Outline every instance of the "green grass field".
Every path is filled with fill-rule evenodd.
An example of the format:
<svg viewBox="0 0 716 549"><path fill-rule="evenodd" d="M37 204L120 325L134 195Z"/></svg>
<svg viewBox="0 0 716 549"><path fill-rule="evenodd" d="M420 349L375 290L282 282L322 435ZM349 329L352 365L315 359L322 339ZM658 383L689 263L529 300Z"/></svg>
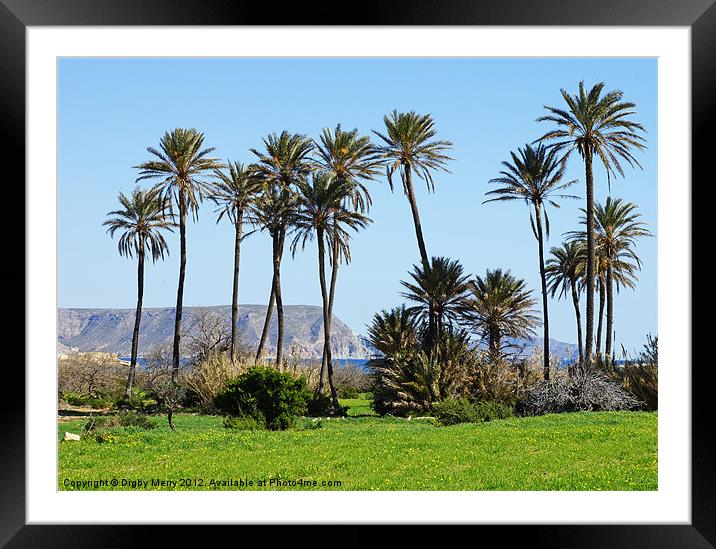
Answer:
<svg viewBox="0 0 716 549"><path fill-rule="evenodd" d="M373 418L368 401L348 400L350 418L320 421L320 428L279 432L261 431L239 431L222 428L222 417L182 415L176 417L177 432L168 429L165 418L157 418L160 427L146 432L132 428L112 430L113 440L100 444L90 435L77 442L59 441L58 489L193 490L229 489L348 490L657 490L657 413L613 412L564 414L441 427L426 419ZM84 420L75 420L58 425L60 439L65 431L80 433ZM106 480L106 485L88 486L71 482ZM253 481L252 486L236 486L226 482ZM147 482L141 486L126 481ZM175 481L163 485L156 481Z"/></svg>

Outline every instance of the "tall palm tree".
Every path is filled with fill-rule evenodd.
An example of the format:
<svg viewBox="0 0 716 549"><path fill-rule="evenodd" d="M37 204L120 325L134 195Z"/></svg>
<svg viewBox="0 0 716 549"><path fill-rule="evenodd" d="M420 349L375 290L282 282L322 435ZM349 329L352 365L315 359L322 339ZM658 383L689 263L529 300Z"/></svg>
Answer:
<svg viewBox="0 0 716 549"><path fill-rule="evenodd" d="M410 203L422 263L426 270L430 266L423 235L413 182L413 173L425 181L429 192L434 191L433 170L441 170L447 172L446 164L451 158L444 153L452 147L451 141L433 139L437 133L434 122L430 114L420 115L414 112L400 113L395 109L390 115L384 116L385 134L373 131L384 143L378 149L386 163L386 172L391 191L394 189L392 178L396 170L400 173L404 192Z"/></svg>
<svg viewBox="0 0 716 549"><path fill-rule="evenodd" d="M561 94L566 104L566 109L544 106L551 113L536 119L553 123L557 126L536 141L551 142L549 146L563 152L566 158L576 150L584 161L585 168L587 233L586 308L585 361L587 367L591 364L593 332L595 275L594 200L593 160L596 156L605 168L609 185L614 174L624 175L621 163L625 162L632 166L641 166L632 153L633 149L645 149L645 140L640 133L646 131L642 125L629 119L634 113L635 103L622 102L623 92L616 90L602 94L604 83L597 83L588 93L580 80L578 93L571 95L562 88Z"/></svg>
<svg viewBox="0 0 716 549"><path fill-rule="evenodd" d="M410 274L412 282L400 281L407 290L400 295L418 304L408 309L409 313L415 316L417 321L428 326L426 342L428 348L435 348L439 342L445 327L451 327L457 323L463 300L468 290L469 275L464 273L463 268L457 260L452 261L444 257L433 257L430 267L426 269L420 265L414 265L413 270Z"/></svg>
<svg viewBox="0 0 716 549"><path fill-rule="evenodd" d="M210 184L203 177L214 170L224 168L218 159L209 157L214 148L204 148L204 134L193 128L187 129L177 128L165 133L161 139L159 150L149 146L147 150L154 158L135 167L141 170L137 180L152 179L160 179L155 188L161 192L170 210L175 202L179 210L180 248L180 267L175 316L175 325L173 345L172 380L174 384L178 384L179 368L181 320L183 307L183 297L186 269L186 220L188 211L192 214L193 220L197 220L199 204L207 193Z"/></svg>
<svg viewBox="0 0 716 549"><path fill-rule="evenodd" d="M600 261L602 280L602 289L599 294L605 294L602 299L606 302L606 322L605 355L607 363L611 364L613 341L613 322L614 318L613 307L615 285L617 293L622 286L634 288L637 278L635 272L641 268L641 261L634 249L637 238L653 236L640 219L641 215L636 205L618 198L607 197L605 204L597 203L595 209L595 225L597 256ZM576 231L571 234L578 239L585 237L584 231ZM584 216L581 223L586 224Z"/></svg>
<svg viewBox="0 0 716 549"><path fill-rule="evenodd" d="M138 259L137 282L138 292L131 352L130 367L124 395L126 399L130 398L136 370L140 324L142 311L144 284L144 270L145 256L148 251L153 263L169 254L168 247L162 231L172 231L176 225L171 217L165 215L165 205L159 192L143 190L136 188L130 198L120 192L118 199L122 208L108 213L109 218L103 224L112 238L118 230L122 233L117 245L120 255L132 259L135 253Z"/></svg>
<svg viewBox="0 0 716 549"><path fill-rule="evenodd" d="M294 256L299 244L305 249L306 242L316 237L318 253L319 279L323 305L324 348L325 352L329 384L335 411L339 409L338 397L333 381L332 358L330 344L330 318L328 290L325 273L325 245L339 250L348 262L350 258L349 235L348 229L355 231L365 228L371 220L362 214L345 207L346 198L353 192L353 186L350 181L335 178L331 173L325 172L312 175L311 181L297 181L298 208L292 221L296 232L291 247ZM322 377L318 389L320 395L323 389Z"/></svg>
<svg viewBox="0 0 716 549"><path fill-rule="evenodd" d="M515 338L522 338L534 335L534 328L540 321L533 308L536 303L531 296L531 290L526 289L526 282L512 275L509 270L504 272L500 269L488 270L483 278L478 275L469 282L469 293L463 304L462 317L465 324L480 335L483 340L487 340L489 351L494 359L499 359L502 355L502 341L504 337Z"/></svg>
<svg viewBox="0 0 716 549"><path fill-rule="evenodd" d="M218 180L212 186L210 197L218 206L217 224L225 215L233 225L235 232L233 280L231 315L231 330L230 353L232 360L236 360L237 340L238 296L240 261L240 249L242 240L246 236L242 233L247 214L249 218L253 212L255 199L262 188L262 182L258 179L253 171L239 162L228 161L229 173L219 170L214 172Z"/></svg>
<svg viewBox="0 0 716 549"><path fill-rule="evenodd" d="M379 172L378 168L381 163L378 151L367 136L360 136L356 128L350 131L343 131L339 123L333 132L328 128L324 128L318 142L314 142L317 155L316 161L320 168L332 174L335 178L351 185L351 191L346 197L346 202L350 202L354 210L363 213L367 213L371 204L371 197L364 183L365 180L372 180ZM329 331L333 316L334 298L340 260L340 249L337 241L334 241L331 252L331 274L329 296ZM320 379L322 384L326 367L328 347L325 341L324 346Z"/></svg>
<svg viewBox="0 0 716 549"><path fill-rule="evenodd" d="M552 257L547 261L545 269L548 285L548 290L553 298L559 290L559 298L566 297L567 293L571 294L574 307L577 327L577 334L579 365L583 360L583 349L582 326L579 301L580 284L585 268L585 247L581 241L569 241L564 243L559 247L552 247L550 251Z"/></svg>
<svg viewBox="0 0 716 549"><path fill-rule="evenodd" d="M262 193L256 198L252 222L270 235L272 243L272 259L273 271L270 296L263 328L255 359L257 363L262 357L263 349L268 338L269 324L273 314L273 308L276 303L278 312L277 360L282 358L283 332L282 296L280 290L280 264L283 253L285 231L289 230L291 221L295 212L297 201L296 193L293 188L285 189L276 184L265 184ZM281 365L280 361L276 363L277 367ZM278 285L279 291L275 291Z"/></svg>
<svg viewBox="0 0 716 549"><path fill-rule="evenodd" d="M522 200L534 209L534 217L530 211L530 221L533 233L538 243L539 268L542 293L543 325L543 365L544 379L549 381L550 367L549 340L548 297L544 255L544 237L549 238L550 226L546 206L560 207L555 198L579 198L572 195L563 194L562 191L574 184L576 180L563 182L565 167L563 160L559 159L555 149L549 150L541 144L535 150L528 144L522 149L518 149L518 154L511 152L512 163L505 161L499 177L492 179L490 183L499 184L500 188L487 192L486 196L496 196L484 202ZM545 231L543 231L543 212L544 210Z"/></svg>
<svg viewBox="0 0 716 549"><path fill-rule="evenodd" d="M292 187L300 180L306 177L315 166L309 156L314 146L312 140L301 134L292 134L284 129L280 135L273 133L263 139L264 151L254 149L250 150L258 159L253 168L265 184L275 186L286 203L291 201ZM273 239L273 271L272 290L263 331L267 331L272 312L272 305L275 299L278 321L278 333L276 363L277 367L281 366L283 353L284 321L280 276L281 262L286 234L288 229L290 208L285 208L279 215L278 224ZM261 342L256 355L260 357L263 346Z"/></svg>

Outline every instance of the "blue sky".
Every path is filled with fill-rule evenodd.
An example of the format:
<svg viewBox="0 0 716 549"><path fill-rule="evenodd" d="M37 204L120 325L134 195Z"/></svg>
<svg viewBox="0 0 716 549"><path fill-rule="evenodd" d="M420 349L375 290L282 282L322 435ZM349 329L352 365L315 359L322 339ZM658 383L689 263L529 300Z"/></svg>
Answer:
<svg viewBox="0 0 716 549"><path fill-rule="evenodd" d="M218 158L252 162L251 147L260 148L262 136L285 129L317 137L323 127L359 128L362 133L383 129L382 116L394 109L433 114L440 137L454 142L450 172L435 174L436 193L432 194L418 181L417 196L428 253L459 259L469 273L484 273L487 268L502 267L525 279L539 301L538 247L529 227L529 208L522 202L482 204L501 163L513 151L543 134L549 125L534 121L545 112L542 105L562 106L560 87L574 93L581 79L588 87L602 80L608 89L622 89L625 99L636 103L637 119L647 127L648 150L637 154L644 170L626 169L626 177L612 182L612 195L637 203L652 233L657 234L657 59L505 58L299 58L93 59L71 58L58 61L59 185L59 306L133 308L136 301L136 263L118 256L116 245L101 226L107 212L116 208L118 192L131 193L138 171L131 167L150 158L145 148L157 145L164 131L177 127L194 127L206 133L206 145L215 147ZM375 312L402 303L400 282L419 258L409 205L398 185L392 194L384 177L368 184L374 203L369 215L375 223L352 239L353 262L340 271L334 313L360 334ZM215 224L214 205L204 202L197 222L188 225L188 260L184 302L188 306L228 304L231 300L233 233L229 223ZM657 238L640 240L637 251L643 262L636 291L623 290L615 300L615 339L629 350L640 348L647 333L657 331ZM240 303L266 303L271 277L270 238L261 232L243 242ZM282 273L284 303L321 305L314 244L294 258L286 253ZM144 306L169 308L175 304L178 273L178 236L169 235L170 258L146 269ZM568 342L577 341L572 302L550 300L551 337ZM575 229L583 200L564 202L559 210L552 209L550 246L560 245L563 233ZM567 178L580 180L572 193L584 197L583 165L576 156L569 164ZM606 175L598 165L595 170L596 199L603 202L608 194Z"/></svg>

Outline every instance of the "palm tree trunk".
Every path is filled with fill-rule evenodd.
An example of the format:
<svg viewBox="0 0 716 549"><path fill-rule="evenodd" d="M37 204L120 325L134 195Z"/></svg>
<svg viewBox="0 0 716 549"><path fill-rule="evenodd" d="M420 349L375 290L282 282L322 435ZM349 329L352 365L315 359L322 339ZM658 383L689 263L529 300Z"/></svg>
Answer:
<svg viewBox="0 0 716 549"><path fill-rule="evenodd" d="M490 328L488 333L489 337L489 352L493 360L498 360L500 357L501 337L498 329Z"/></svg>
<svg viewBox="0 0 716 549"><path fill-rule="evenodd" d="M425 269L429 269L429 261L423 236L419 212L416 200L412 179L411 169L409 165L405 165L405 186L410 204L415 227L415 230L422 262Z"/></svg>
<svg viewBox="0 0 716 549"><path fill-rule="evenodd" d="M601 346L602 336L603 316L604 312L605 292L604 284L603 280L600 276L598 280L599 296L598 326L597 332L596 353L597 359L601 359Z"/></svg>
<svg viewBox="0 0 716 549"><path fill-rule="evenodd" d="M175 315L175 328L173 344L172 381L174 384L178 384L179 372L180 346L180 338L181 322L183 306L183 296L186 267L186 196L185 192L182 188L179 193L180 227L180 267Z"/></svg>
<svg viewBox="0 0 716 549"><path fill-rule="evenodd" d="M268 334L275 301L275 281L274 276L272 276L271 290L264 324L255 359L257 363L261 358Z"/></svg>
<svg viewBox="0 0 716 549"><path fill-rule="evenodd" d="M544 354L543 363L543 372L544 380L549 380L550 376L549 330L548 309L548 302L547 287L544 260L544 250L543 235L541 215L541 209L539 204L535 204L535 214L537 227L539 252L541 287L542 289L543 315L543 350Z"/></svg>
<svg viewBox="0 0 716 549"><path fill-rule="evenodd" d="M144 240L141 236L139 242L138 265L137 278L138 288L137 303L133 333L130 365L128 377L124 395L124 399L130 399L133 384L135 376L137 359L139 334L142 311L144 280Z"/></svg>
<svg viewBox="0 0 716 549"><path fill-rule="evenodd" d="M571 284L571 289L573 302L575 310L576 319L577 327L578 349L579 357L579 362L580 368L583 361L583 354L581 317L579 305L579 298L576 289L576 281L572 280L570 286Z"/></svg>
<svg viewBox="0 0 716 549"><path fill-rule="evenodd" d="M332 247L331 279L330 283L328 313L329 334L332 327L332 322L334 301L335 291L339 266L339 249L337 240L334 239ZM320 395L323 391L327 360L327 344L324 340L324 345L318 390ZM333 219L334 235L337 231L337 222L335 218Z"/></svg>
<svg viewBox="0 0 716 549"><path fill-rule="evenodd" d="M233 275L233 291L232 295L231 326L231 337L230 354L232 361L236 360L237 323L238 311L238 297L239 281L240 259L240 247L243 223L243 211L239 210L236 215L235 230L234 270Z"/></svg>
<svg viewBox="0 0 716 549"><path fill-rule="evenodd" d="M594 211L594 186L592 164L592 152L588 148L585 157L586 201L587 199L586 212L587 252L586 287L586 325L584 357L584 368L588 369L591 365L594 333L594 300L595 282L594 277L595 271Z"/></svg>
<svg viewBox="0 0 716 549"><path fill-rule="evenodd" d="M606 322L605 360L608 367L612 367L612 342L613 320L613 288L612 269L610 264L606 271L606 301L607 305Z"/></svg>
<svg viewBox="0 0 716 549"><path fill-rule="evenodd" d="M280 370L282 366L284 330L284 320L280 276L280 270L286 229L284 224L277 232L274 244L274 257L273 261L274 271L274 291L277 311L278 329L276 356L275 365Z"/></svg>
<svg viewBox="0 0 716 549"><path fill-rule="evenodd" d="M413 218L418 245L424 270L427 272L430 268L428 256L423 236L419 212L416 200L412 179L412 174L410 165L404 165L405 186L410 204ZM434 312L431 304L429 310L429 323L428 332L430 338L433 339L433 333L435 328L434 323ZM432 345L432 342L428 342L428 345Z"/></svg>
<svg viewBox="0 0 716 549"><path fill-rule="evenodd" d="M333 381L333 375L332 360L330 342L329 299L325 276L325 261L324 232L322 228L317 228L317 235L319 262L319 277L321 289L323 305L324 331L324 352L326 356L326 361L329 385L333 403L334 411L338 411L339 406L337 394Z"/></svg>

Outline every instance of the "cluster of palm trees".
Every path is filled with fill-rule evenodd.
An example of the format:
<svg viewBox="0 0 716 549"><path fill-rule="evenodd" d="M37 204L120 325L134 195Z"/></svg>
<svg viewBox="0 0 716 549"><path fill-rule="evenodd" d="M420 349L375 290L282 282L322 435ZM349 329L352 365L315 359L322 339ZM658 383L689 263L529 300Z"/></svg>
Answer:
<svg viewBox="0 0 716 549"><path fill-rule="evenodd" d="M512 162L503 162L504 170L490 182L502 185L487 194L495 196L487 201L523 199L531 208L530 219L533 232L538 243L539 267L542 294L544 377L549 380L549 343L548 294L564 296L570 292L575 310L580 368L589 368L595 359L611 364L613 335L613 290L623 286L633 288L640 262L634 250L635 238L650 235L633 204L609 197L604 205L595 204L593 165L595 158L604 166L609 188L614 175L624 176L622 163L641 167L632 151L645 149L644 127L631 119L635 112L633 103L623 101L623 92L616 90L604 93L604 83L599 83L587 90L580 81L577 94L572 95L562 89L561 94L565 104L562 108L544 106L548 113L536 120L551 123L554 127L530 145L511 153ZM555 198L578 198L562 192L577 181L563 181L567 161L576 150L584 162L586 189L586 208L582 209L584 230L567 233L569 238L561 247L551 249L552 258L545 262L544 239L549 237L549 222L546 206L560 207ZM596 290L600 296L596 350L594 354L594 300ZM586 333L582 336L579 294L586 293ZM603 308L606 300L607 318L605 353L601 354Z"/></svg>
<svg viewBox="0 0 716 549"><path fill-rule="evenodd" d="M111 235L122 229L119 251L122 256L139 258L138 298L126 395L129 397L136 364L143 289L143 267L147 247L155 261L169 252L162 231L180 228L180 264L172 358L172 380L178 384L182 309L187 256L186 235L188 213L196 221L200 204L205 198L216 203L217 222L226 217L235 230L230 355L236 360L238 299L241 241L257 230L266 231L271 236L273 273L265 321L255 360L262 359L274 307L277 315L278 330L275 363L281 364L283 357L284 325L281 283L281 263L287 236L294 235L289 245L293 255L315 237L317 242L319 274L324 316L324 346L319 391L323 391L327 378L334 405L338 406L337 393L333 384L330 332L339 264L351 262L350 235L372 223L367 214L372 201L366 183L385 170L392 190L394 173L399 172L413 215L422 262L428 264L413 183L413 173L433 188L432 170L443 169L449 157L442 153L452 145L447 141L433 140L436 132L431 116L394 111L384 118L385 132L373 131L380 141L378 145L356 130L344 131L339 123L334 130L325 128L318 140L286 131L264 137L262 149L250 149L256 160L249 165L229 161L225 163L211 156L214 148L204 146L204 134L194 129L177 128L164 134L158 148L148 147L151 159L136 166L140 170L136 182L150 179L158 182L148 190L136 189L130 198L120 193L121 209L109 213L110 218L105 222ZM330 266L330 281L326 276L326 257Z"/></svg>
<svg viewBox="0 0 716 549"><path fill-rule="evenodd" d="M537 243L541 285L543 340L543 376L548 381L550 372L548 297L571 295L576 318L580 368L589 368L595 359L610 365L613 360L614 289L633 288L641 263L634 249L637 237L650 236L634 204L610 197L602 204L594 202L593 162L596 157L605 168L609 186L614 175L624 175L622 163L640 166L632 151L644 149L643 126L631 120L635 104L623 101L620 90L603 93L604 83L599 83L587 91L582 81L575 95L560 91L566 104L561 108L545 106L549 114L537 118L555 126L540 138L510 154L498 176L489 182L500 186L488 192L486 202L522 200L530 207L530 224ZM383 341L402 341L402 337L384 330L402 325L398 320L406 313L423 328L425 342L430 349L444 327L466 326L488 343L491 354L501 355L503 336L526 337L539 322L531 308L534 303L523 281L498 268L470 282L459 264L444 258L434 258L428 263L417 210L414 206L414 217L422 261L411 274L412 282L403 284L409 291L402 295L419 305L408 308L383 311L374 317L370 333L380 349ZM579 199L566 191L578 181L565 179L567 162L575 150L585 163L586 208L582 209L584 230L566 233L567 239L561 246L550 249L551 258L545 259L545 243L551 233L547 207L559 207L559 199ZM443 167L446 159L441 148L420 164L425 178L431 183L429 168ZM414 163L404 163L402 172L406 195L413 197L410 176ZM583 338L579 298L586 293L586 333ZM594 338L594 293L599 292L598 329ZM606 304L606 330L604 356L601 349L603 318Z"/></svg>
<svg viewBox="0 0 716 549"><path fill-rule="evenodd" d="M534 334L533 328L541 322L533 309L536 303L525 281L501 269L488 269L484 276L467 274L459 261L441 257L432 257L428 269L420 265L414 265L410 275L411 281L400 281L405 290L400 295L415 304L409 307L401 306L388 311L382 311L374 316L369 332L373 344L384 356L393 357L406 350L406 345L409 341L413 347L419 347L431 354L439 355L446 350L441 347L454 338L461 340L471 334L486 342L491 357L495 360L503 359L512 339L528 337Z"/></svg>
<svg viewBox="0 0 716 549"><path fill-rule="evenodd" d="M484 335L493 351L500 349L504 337L530 334L536 320L531 309L534 303L522 280L498 269L469 281L458 263L439 257L429 258L416 199L414 178L422 179L433 192L435 172L447 172L451 142L436 138L435 122L430 115L395 111L383 117L384 131L373 131L377 142L355 130L324 129L318 140L286 131L264 137L262 149L252 149L253 163L223 162L211 156L215 148L205 146L202 131L179 128L164 133L158 148L148 147L151 159L138 165L137 181L156 180L149 190L136 189L130 197L119 194L122 209L110 212L106 225L111 236L120 229L119 254L138 258L138 297L127 391L129 397L136 363L143 290L144 259L147 252L155 262L169 252L162 232L180 228L180 262L172 359L172 380L178 384L183 294L187 262L186 237L188 215L196 220L201 202L206 198L216 203L217 223L226 218L235 230L230 354L236 360L239 272L242 240L256 231L266 231L271 236L273 273L265 322L255 358L261 360L275 306L278 324L276 364L283 361L284 326L281 266L286 239L293 254L316 238L324 323L324 345L319 391L323 392L327 378L334 406L339 406L333 380L330 333L339 264L351 262L350 235L372 223L367 215L372 201L366 184L384 171L391 190L397 173L411 208L420 258L404 295L419 304L411 309L376 315L387 323L399 321L389 315L419 316L426 326L426 336L431 345L438 345L442 331L458 319ZM619 90L602 94L604 84L598 84L587 92L582 82L576 95L562 91L565 108L545 107L550 113L537 119L555 125L544 136L513 153L494 182L501 187L488 193L489 201L523 199L529 205L532 228L538 244L544 331L544 376L549 378L549 347L548 294L571 294L576 311L581 365L588 365L593 358L594 296L598 284L600 297L599 333L604 303L607 310L605 355L612 355L613 290L633 286L640 263L632 247L637 237L648 235L634 205L610 198L595 210L593 164L596 157L605 167L609 182L616 173L623 175L621 162L639 166L631 150L644 148L643 127L630 119L634 105L623 101ZM564 193L577 180L565 181L566 161L575 150L584 159L587 199L583 222L586 229L571 233L569 242L552 250L552 258L545 262L544 246L550 230L546 206L559 207L557 199L577 197ZM579 294L586 293L586 334L582 339ZM326 278L326 258L330 266L330 278Z"/></svg>

